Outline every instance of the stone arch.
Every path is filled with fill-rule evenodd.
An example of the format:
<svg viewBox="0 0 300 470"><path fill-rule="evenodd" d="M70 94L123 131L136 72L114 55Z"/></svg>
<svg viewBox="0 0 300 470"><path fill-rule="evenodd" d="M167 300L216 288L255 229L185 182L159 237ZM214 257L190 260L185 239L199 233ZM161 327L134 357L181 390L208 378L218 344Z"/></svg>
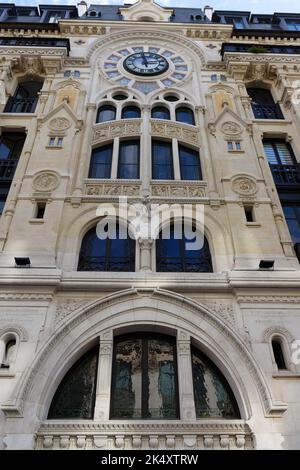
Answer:
<svg viewBox="0 0 300 470"><path fill-rule="evenodd" d="M22 326L17 324L8 324L1 328L0 329L0 337L3 337L4 335L13 333L13 334L17 335L18 338L20 342L27 342L29 338L27 330Z"/></svg>
<svg viewBox="0 0 300 470"><path fill-rule="evenodd" d="M32 364L24 373L9 404L3 406L3 411L9 416L23 415L28 427L35 427L33 416L38 420L45 418L52 397L62 377L81 354L98 341L99 336L111 330L140 325L152 325L158 328L171 328L183 331L200 344L221 369L231 386L239 404L242 418L250 419L253 413L269 415L286 410L274 401L264 376L252 354L234 330L203 305L173 292L159 289L138 290L133 288L109 295L77 310L68 321L59 327L40 350Z"/></svg>

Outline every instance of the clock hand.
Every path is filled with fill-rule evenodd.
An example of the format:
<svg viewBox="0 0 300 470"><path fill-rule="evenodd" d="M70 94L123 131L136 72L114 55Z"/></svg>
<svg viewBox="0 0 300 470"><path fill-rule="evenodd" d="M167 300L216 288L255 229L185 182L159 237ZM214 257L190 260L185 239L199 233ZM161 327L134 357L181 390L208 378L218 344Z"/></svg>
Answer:
<svg viewBox="0 0 300 470"><path fill-rule="evenodd" d="M148 67L148 62L146 57L144 53L142 53L143 62L146 67Z"/></svg>

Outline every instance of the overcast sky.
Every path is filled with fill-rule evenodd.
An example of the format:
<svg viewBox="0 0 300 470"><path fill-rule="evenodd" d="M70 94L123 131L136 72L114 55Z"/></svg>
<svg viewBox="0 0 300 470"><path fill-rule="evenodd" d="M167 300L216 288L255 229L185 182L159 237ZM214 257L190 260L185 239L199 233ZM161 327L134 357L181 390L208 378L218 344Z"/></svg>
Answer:
<svg viewBox="0 0 300 470"><path fill-rule="evenodd" d="M161 0L157 2L164 6L193 7L195 8L202 7L207 4L211 5L215 9L221 9L225 10L228 9L252 11L254 13L292 12L300 13L300 0L272 0L274 1L266 0L206 0ZM14 3L18 5L58 4L66 4L75 5L79 2L75 0L56 0L52 1L48 0L41 1L35 0L16 0L14 1L6 1L6 3ZM123 4L123 0L92 0L89 4ZM128 0L124 3L134 3L133 1Z"/></svg>

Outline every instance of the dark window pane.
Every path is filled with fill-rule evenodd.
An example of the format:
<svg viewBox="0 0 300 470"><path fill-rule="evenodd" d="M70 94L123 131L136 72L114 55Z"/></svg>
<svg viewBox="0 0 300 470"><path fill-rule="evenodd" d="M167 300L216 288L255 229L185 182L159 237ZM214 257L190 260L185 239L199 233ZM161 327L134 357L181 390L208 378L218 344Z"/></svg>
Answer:
<svg viewBox="0 0 300 470"><path fill-rule="evenodd" d="M300 243L300 206L295 204L289 205L284 204L283 206L283 210L285 215L286 221L288 225L291 236L294 243Z"/></svg>
<svg viewBox="0 0 300 470"><path fill-rule="evenodd" d="M178 417L178 390L177 381L176 348L173 338L159 336L155 338L148 334L132 335L126 338L120 338L116 339L114 351L112 387L111 418L135 419L173 419Z"/></svg>
<svg viewBox="0 0 300 470"><path fill-rule="evenodd" d="M113 151L113 144L110 144L99 148L92 151L90 167L89 174L89 178L110 178L111 174L112 155Z"/></svg>
<svg viewBox="0 0 300 470"><path fill-rule="evenodd" d="M181 107L176 109L176 121L177 121L188 124L195 125L194 112L190 109L185 107Z"/></svg>
<svg viewBox="0 0 300 470"><path fill-rule="evenodd" d="M286 370L287 368L285 362L284 356L281 343L279 340L274 340L272 341L272 345L275 361L279 370Z"/></svg>
<svg viewBox="0 0 300 470"><path fill-rule="evenodd" d="M4 112L15 113L33 113L36 107L38 99L38 95L44 83L37 81L31 81L29 82L24 82L19 85L13 97L9 99L5 108Z"/></svg>
<svg viewBox="0 0 300 470"><path fill-rule="evenodd" d="M120 142L119 156L118 173L118 178L123 179L139 179L139 167L140 153L140 149L139 140L134 141L130 141Z"/></svg>
<svg viewBox="0 0 300 470"><path fill-rule="evenodd" d="M281 111L279 104L275 103L275 102L271 93L269 90L261 88L248 88L247 91L252 100L252 104L251 102L253 112L256 119L282 119L284 118Z"/></svg>
<svg viewBox="0 0 300 470"><path fill-rule="evenodd" d="M163 179L167 180L174 179L173 160L172 144L168 142L162 142L153 140L152 145L152 179Z"/></svg>
<svg viewBox="0 0 300 470"><path fill-rule="evenodd" d="M194 389L194 393L197 418L202 418L239 419L240 415L236 401L232 392L225 378L212 362L205 356L194 348L192 348L192 362Z"/></svg>
<svg viewBox="0 0 300 470"><path fill-rule="evenodd" d="M202 178L200 165L199 152L183 146L179 144L179 154L181 174L181 180L201 180Z"/></svg>
<svg viewBox="0 0 300 470"><path fill-rule="evenodd" d="M205 237L204 240L204 244L202 249L188 250L186 243L192 243L196 239L188 233L192 231L182 228L182 237L179 239L175 239L175 235L174 226L172 226L170 232L170 238L165 237L164 232L161 233L159 238L156 242L156 268L157 272L212 272L212 261L208 243Z"/></svg>
<svg viewBox="0 0 300 470"><path fill-rule="evenodd" d="M93 419L95 398L97 372L98 346L83 356L69 371L64 378L57 390L52 401L48 416L48 419Z"/></svg>
<svg viewBox="0 0 300 470"><path fill-rule="evenodd" d="M84 236L81 247L78 265L78 271L90 271L131 272L135 271L135 240L132 240L126 232L127 238L123 239L120 236L120 231L117 225L116 239L112 239L108 238L103 240L99 239L96 232L96 227L94 227Z"/></svg>
<svg viewBox="0 0 300 470"><path fill-rule="evenodd" d="M270 165L292 165L296 162L291 147L288 143L283 140L276 140L272 141L268 140L264 140L263 143L265 151L266 156Z"/></svg>
<svg viewBox="0 0 300 470"><path fill-rule="evenodd" d="M170 112L168 108L162 106L156 107L152 109L151 117L155 119L161 119L170 120Z"/></svg>
<svg viewBox="0 0 300 470"><path fill-rule="evenodd" d="M116 119L116 110L114 106L110 105L104 105L106 106L101 106L98 111L97 116L96 122L99 123L108 121L112 121Z"/></svg>
<svg viewBox="0 0 300 470"><path fill-rule="evenodd" d="M122 119L130 119L139 118L141 117L141 113L139 108L135 106L128 106L122 109Z"/></svg>
<svg viewBox="0 0 300 470"><path fill-rule="evenodd" d="M22 133L17 133L3 132L0 138L0 180L5 181L12 181L18 162L22 152L26 136L26 134Z"/></svg>

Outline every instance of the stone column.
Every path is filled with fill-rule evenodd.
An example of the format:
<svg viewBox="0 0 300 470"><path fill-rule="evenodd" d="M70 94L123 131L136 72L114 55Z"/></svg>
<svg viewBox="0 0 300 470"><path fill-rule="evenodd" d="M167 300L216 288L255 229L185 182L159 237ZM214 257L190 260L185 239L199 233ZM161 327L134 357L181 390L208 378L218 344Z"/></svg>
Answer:
<svg viewBox="0 0 300 470"><path fill-rule="evenodd" d="M98 365L97 387L96 391L95 414L95 420L105 421L109 420L110 410L111 388L112 361L113 351L113 334L111 330L105 332L100 335L100 341Z"/></svg>
<svg viewBox="0 0 300 470"><path fill-rule="evenodd" d="M140 250L140 265L139 270L142 271L148 271L148 272L152 270L151 255L151 250L153 242L153 240L145 239L140 238L138 241L139 242Z"/></svg>
<svg viewBox="0 0 300 470"><path fill-rule="evenodd" d="M196 419L193 384L192 367L191 358L190 337L184 331L179 331L177 339L177 350L178 370L179 392L180 410L180 414L181 420L186 421L195 421Z"/></svg>
<svg viewBox="0 0 300 470"><path fill-rule="evenodd" d="M140 149L140 176L142 183L142 196L146 197L150 195L150 184L152 175L152 171L151 138L151 107L148 105L144 105L142 108L141 138Z"/></svg>

